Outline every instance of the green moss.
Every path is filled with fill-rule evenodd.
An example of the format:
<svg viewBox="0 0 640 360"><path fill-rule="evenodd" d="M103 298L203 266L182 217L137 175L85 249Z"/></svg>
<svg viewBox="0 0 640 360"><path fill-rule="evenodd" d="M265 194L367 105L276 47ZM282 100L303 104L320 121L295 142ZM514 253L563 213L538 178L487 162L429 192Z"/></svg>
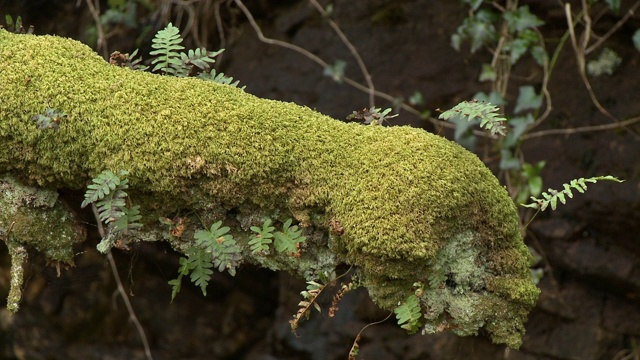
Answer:
<svg viewBox="0 0 640 360"><path fill-rule="evenodd" d="M343 229L332 241L335 258L357 267L374 301L389 310L406 297L415 281L426 283L439 271L433 267L443 255L447 242L463 234L471 233L478 270L465 263L463 268L450 268L476 289L475 278L515 279L524 285L513 289L499 281L479 299L468 301L466 306L489 309L485 302L507 304L514 317L491 318L495 342L522 336L524 319L538 290L531 284L528 268L529 254L520 237L514 205L498 181L476 156L446 139L409 127L386 128L342 123L306 108L290 103L260 99L239 89L194 79L178 79L137 72L109 65L79 42L50 36L14 35L0 29L0 136L0 172L11 172L44 187L78 189L104 169L130 171L131 199L155 213L172 214L184 208L224 215L228 210L257 207L268 213L280 208L283 216L293 215L305 226L329 232L331 220ZM57 131L37 130L30 118L49 107L68 113ZM473 330L480 322L473 316L464 322ZM450 312L463 307L457 300L448 301Z"/></svg>

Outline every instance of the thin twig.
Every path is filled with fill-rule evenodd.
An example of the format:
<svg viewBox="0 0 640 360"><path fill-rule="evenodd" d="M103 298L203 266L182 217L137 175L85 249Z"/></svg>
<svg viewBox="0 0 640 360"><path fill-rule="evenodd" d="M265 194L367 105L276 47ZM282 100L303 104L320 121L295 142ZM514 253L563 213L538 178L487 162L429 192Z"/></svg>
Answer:
<svg viewBox="0 0 640 360"><path fill-rule="evenodd" d="M585 54L588 54L595 50L614 33L630 18L634 15L636 10L640 7L640 0L639 0L632 6L618 22L611 27L608 31L593 44L585 49Z"/></svg>
<svg viewBox="0 0 640 360"><path fill-rule="evenodd" d="M523 140L539 137L550 135L569 135L577 133L588 132L602 131L615 129L631 125L640 122L640 117L636 117L631 119L630 119L616 123L610 124L591 126L580 127L576 128L564 129L557 129L543 130L524 135L520 138Z"/></svg>
<svg viewBox="0 0 640 360"><path fill-rule="evenodd" d="M261 41L268 44L283 47L299 53L313 61L325 69L329 64L316 55L303 48L287 42L266 37L250 12L241 0L233 0L244 13L259 39ZM373 90L348 77L343 77L343 82L361 91L369 94L372 93L377 97L384 99L394 104L397 99L391 95L377 90ZM445 122L440 121L432 117L425 119L430 122L437 128L442 126L455 128L455 125ZM417 116L423 118L422 114L416 109L405 103L401 103L400 108ZM480 136L491 136L479 131L473 133Z"/></svg>
<svg viewBox="0 0 640 360"><path fill-rule="evenodd" d="M375 88L370 74L361 56L355 47L346 36L336 22L329 18L329 15L323 7L315 0L308 0L322 15L327 21L331 27L351 53L356 60L367 84L369 96L369 107L375 107Z"/></svg>
<svg viewBox="0 0 640 360"><path fill-rule="evenodd" d="M97 41L97 48L102 51L102 54L105 59L109 59L109 54L106 39L100 18L99 5L99 1L95 0L96 4L93 3L92 0L86 0L87 5L92 16L94 20L98 36Z"/></svg>
<svg viewBox="0 0 640 360"><path fill-rule="evenodd" d="M124 288L111 251L110 249L107 256L113 274L117 284L117 290L124 302L131 320L134 324L138 332L144 347L146 358L149 360L153 360L153 359L146 335L142 326L137 317ZM92 203L92 209L96 220L99 233L102 239L106 234L102 223L99 217L97 207Z"/></svg>
<svg viewBox="0 0 640 360"><path fill-rule="evenodd" d="M589 38L589 33L591 33L591 21L588 15L588 8L585 0L582 0L583 10L582 16L585 20L585 29L583 32L581 41L579 46L575 31L571 11L571 7L569 3L565 3L565 14L567 21L569 32L577 63L579 73L584 85L588 92L592 102L603 115L618 125L618 127L623 127L620 121L601 105L594 92L586 74L586 66L585 51ZM634 136L639 137L636 133L625 127L623 128Z"/></svg>

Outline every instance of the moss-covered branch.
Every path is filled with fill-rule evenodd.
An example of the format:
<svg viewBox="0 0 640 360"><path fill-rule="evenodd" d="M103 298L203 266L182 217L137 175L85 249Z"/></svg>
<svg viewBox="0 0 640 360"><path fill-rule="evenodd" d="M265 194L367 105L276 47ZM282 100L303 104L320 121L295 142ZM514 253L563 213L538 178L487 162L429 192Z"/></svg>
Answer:
<svg viewBox="0 0 640 360"><path fill-rule="evenodd" d="M297 272L309 279L344 262L355 267L374 301L391 310L413 293L415 283L425 284L420 297L426 332L449 329L465 336L485 327L495 341L518 347L527 315L539 295L529 276L529 252L522 242L514 205L497 180L475 155L442 138L408 126L389 128L344 124L299 105L257 98L236 88L189 78L171 78L110 66L87 47L73 40L47 36L14 35L0 29L0 173L9 173L26 183L49 189L83 189L89 180L104 170L129 170L129 198L141 207L143 228L129 235L142 240L168 240L182 253L194 242L192 233L219 220L230 226L243 250L244 259L271 268ZM279 223L293 217L305 231L307 239L300 247L300 255L251 253L248 244L252 226L261 226L267 217ZM49 108L65 113L53 127L41 128L31 119ZM157 218L183 216L191 219L176 237ZM8 224L0 217L0 230ZM197 212L202 223L192 219Z"/></svg>

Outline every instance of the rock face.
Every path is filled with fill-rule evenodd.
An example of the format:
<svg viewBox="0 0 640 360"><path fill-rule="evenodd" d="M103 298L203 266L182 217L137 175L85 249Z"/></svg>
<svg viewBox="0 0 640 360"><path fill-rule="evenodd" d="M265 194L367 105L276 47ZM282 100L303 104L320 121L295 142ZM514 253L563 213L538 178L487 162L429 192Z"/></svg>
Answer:
<svg viewBox="0 0 640 360"><path fill-rule="evenodd" d="M249 227L261 225L263 217L293 217L308 231L324 231L326 236L301 248L302 255L287 262L269 262L272 268L303 274L309 282L322 272L343 264L353 266L374 302L390 311L416 291L423 316L415 324L426 322L424 332L433 333L448 330L468 336L484 328L495 342L519 348L528 311L533 307L539 294L528 271L531 255L521 239L514 205L491 171L473 154L453 142L416 128L348 125L295 104L257 98L239 89L197 79L165 77L109 65L84 45L73 40L50 36L15 35L0 29L1 89L0 172L9 172L41 187L79 190L87 180L103 170L127 170L131 175L129 194L145 209L153 209L142 221L146 228L130 236L145 239L159 227L157 216L169 216L185 209L199 213L205 224L220 220L232 226L246 246ZM32 118L49 108L66 113L53 128L39 128ZM244 253L248 261L266 264L263 254ZM329 250L334 256L328 264L322 262Z"/></svg>

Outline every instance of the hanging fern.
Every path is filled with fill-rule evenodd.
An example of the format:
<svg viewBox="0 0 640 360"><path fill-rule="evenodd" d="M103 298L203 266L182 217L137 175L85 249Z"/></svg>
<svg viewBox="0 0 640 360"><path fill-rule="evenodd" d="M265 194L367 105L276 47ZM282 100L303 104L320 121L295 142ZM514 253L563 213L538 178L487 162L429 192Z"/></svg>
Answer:
<svg viewBox="0 0 640 360"><path fill-rule="evenodd" d="M191 247L185 252L186 258L181 258L178 278L172 280L168 282L172 287L172 301L180 290L181 286L182 277L190 273L190 278L193 283L201 288L202 292L206 297L206 288L213 272L211 268L215 267L220 272L227 270L233 277L236 272L236 268L239 264L241 259L241 249L234 238L228 233L230 228L226 226L222 227L222 220L211 225L210 229L200 230L195 233L194 237L196 241L196 245Z"/></svg>
<svg viewBox="0 0 640 360"><path fill-rule="evenodd" d="M297 330L299 323L303 318L308 320L311 310L312 305L318 312L321 312L321 308L317 302L317 298L327 286L314 281L307 281L307 290L300 292L304 299L298 303L299 308L297 312L289 322L293 333L297 336Z"/></svg>
<svg viewBox="0 0 640 360"><path fill-rule="evenodd" d="M236 272L236 268L240 260L240 254L241 248L237 245L235 240L231 235L226 233L231 229L228 227L221 227L222 221L213 224L209 230L201 230L195 233L196 244L203 249L213 257L213 264L221 272L226 269L233 277Z"/></svg>
<svg viewBox="0 0 640 360"><path fill-rule="evenodd" d="M609 175L607 176L601 176L589 178L583 178L571 180L567 185L567 183L563 184L563 190L559 191L551 189L542 193L542 199L531 196L531 200L534 202L530 204L521 204L522 206L537 209L543 211L551 206L552 210L556 209L558 200L564 205L566 202L566 197L573 198L572 188L576 190L580 193L584 193L587 188L587 183L595 183L602 180L614 181L620 183L625 181Z"/></svg>
<svg viewBox="0 0 640 360"><path fill-rule="evenodd" d="M256 226L249 228L257 234L253 235L248 243L253 254L263 253L268 253L269 249L269 244L273 243L273 232L275 228L271 226L271 220L267 219L263 224L262 228Z"/></svg>
<svg viewBox="0 0 640 360"><path fill-rule="evenodd" d="M480 127L490 131L492 135L499 134L503 136L506 135L506 127L504 124L507 118L502 117L498 114L500 109L496 106L489 103L476 100L471 101L464 101L458 104L451 109L444 112L438 118L446 120L460 116L467 119L467 121L472 121L475 119L480 119Z"/></svg>
<svg viewBox="0 0 640 360"><path fill-rule="evenodd" d="M128 195L124 190L128 188L128 171L122 170L115 174L109 170L105 170L92 180L92 184L88 185L84 200L80 206L83 208L90 204L95 203L99 219L107 225L106 234L102 241L97 245L98 250L104 253L108 252L113 246L117 237L127 235L128 230L135 229L143 226L136 221L141 219L139 206L127 207L125 199ZM124 243L122 247L127 247Z"/></svg>
<svg viewBox="0 0 640 360"><path fill-rule="evenodd" d="M422 326L421 321L422 314L418 297L414 294L413 294L407 298L407 300L394 309L394 313L396 313L397 322L402 328L406 330L411 334L416 333L418 329Z"/></svg>
<svg viewBox="0 0 640 360"><path fill-rule="evenodd" d="M306 236L301 236L302 230L299 230L297 225L291 226L292 219L288 219L283 225L283 230L275 233L275 249L280 253L286 252L292 254L299 254L299 243L300 243L306 240Z"/></svg>

